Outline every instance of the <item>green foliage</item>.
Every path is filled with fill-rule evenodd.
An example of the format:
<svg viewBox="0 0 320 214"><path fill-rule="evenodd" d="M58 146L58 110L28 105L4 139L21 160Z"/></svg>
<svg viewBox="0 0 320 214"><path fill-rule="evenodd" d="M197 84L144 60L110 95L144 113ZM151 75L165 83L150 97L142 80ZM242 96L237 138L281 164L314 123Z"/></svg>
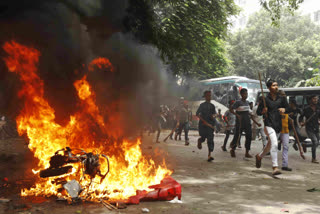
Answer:
<svg viewBox="0 0 320 214"><path fill-rule="evenodd" d="M312 68L313 77L309 79L306 80L306 82L305 86L320 86L320 57L316 58L314 62L315 62L315 66L316 67Z"/></svg>
<svg viewBox="0 0 320 214"><path fill-rule="evenodd" d="M320 52L320 27L313 23L310 18L297 15L294 16L287 14L281 18L281 24L278 28L271 25L271 21L265 11L261 11L250 18L246 28L236 33L230 37L228 48L230 56L233 62L233 72L239 75L246 76L250 78L258 79L258 72L261 72L265 79L270 78L276 79L282 86L292 86L301 80L305 80L311 78L313 73L309 68L315 66L315 60Z"/></svg>
<svg viewBox="0 0 320 214"><path fill-rule="evenodd" d="M292 14L298 9L300 4L304 2L304 0L260 0L260 4L268 11L271 17L272 23L274 25L279 25L280 20L283 13L288 13L288 12Z"/></svg>
<svg viewBox="0 0 320 214"><path fill-rule="evenodd" d="M225 40L231 16L238 14L239 10L233 0L226 0L222 1L218 0L129 0L128 15L124 21L125 31L133 33L137 39L144 43L155 45L160 51L161 56L164 61L169 64L174 75L186 77L195 77L199 79L204 79L223 76L227 73L230 66L230 62L226 48ZM281 16L283 8L291 12L297 9L299 4L304 0L259 0L265 9L270 12L273 23L277 23ZM257 54L260 49L252 49L250 54ZM286 47L280 45L275 49L286 49ZM265 21L270 20L270 15L266 15ZM258 29L262 32L264 29Z"/></svg>
<svg viewBox="0 0 320 214"><path fill-rule="evenodd" d="M226 0L222 1L216 0L156 0L152 1L148 0L130 0L129 17L125 22L126 29L132 33L143 42L155 45L160 51L162 58L170 65L173 72L176 75L188 77L195 77L201 79L211 78L221 76L226 73L229 62L226 56L224 39L227 33L227 29L230 23L229 17L238 13L238 9L233 0Z"/></svg>

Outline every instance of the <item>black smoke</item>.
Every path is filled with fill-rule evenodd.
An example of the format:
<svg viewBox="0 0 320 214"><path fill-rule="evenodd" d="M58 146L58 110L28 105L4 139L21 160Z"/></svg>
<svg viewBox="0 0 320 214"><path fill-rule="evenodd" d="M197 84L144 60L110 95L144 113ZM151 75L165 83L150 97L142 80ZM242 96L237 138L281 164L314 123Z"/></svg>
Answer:
<svg viewBox="0 0 320 214"><path fill-rule="evenodd" d="M153 112L157 111L161 99L166 92L165 81L166 83L165 67L160 60L156 49L143 43L127 32L125 23L128 18L128 13L129 2L125 0L37 0L30 1L8 0L0 2L0 28L5 30L0 31L0 45L7 41L14 40L24 45L36 48L41 52L39 67L39 74L45 84L45 95L51 105L56 111L57 122L62 124L69 120L69 115L73 114L77 105L77 96L73 85L74 81L80 78L88 71L83 67L96 57L100 56L109 58L115 69L115 73L102 72L90 73L88 79L96 91L98 104L108 105L117 100L123 100L115 111L121 114L121 119L124 125L125 132L131 135L143 125ZM20 85L16 75L8 72L4 62L0 59L0 114L5 114L14 117L18 114L21 108L21 102L16 95ZM0 57L6 57L4 51L0 47Z"/></svg>

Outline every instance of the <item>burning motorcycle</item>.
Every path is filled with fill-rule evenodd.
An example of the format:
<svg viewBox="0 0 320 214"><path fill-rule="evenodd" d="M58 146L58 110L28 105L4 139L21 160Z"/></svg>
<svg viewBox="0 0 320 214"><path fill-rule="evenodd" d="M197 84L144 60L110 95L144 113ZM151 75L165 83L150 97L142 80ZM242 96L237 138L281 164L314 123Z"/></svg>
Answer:
<svg viewBox="0 0 320 214"><path fill-rule="evenodd" d="M51 157L50 162L50 167L46 169L40 171L40 177L43 178L59 176L61 175L71 173L73 166L67 164L78 163L82 163L83 175L89 175L92 181L97 175L101 177L100 182L101 183L109 172L109 160L107 156L103 154L95 154L91 152L88 153L81 149L76 149L72 150L70 147L66 147L55 152L55 154ZM99 160L101 156L106 159L108 164L108 169L106 173L102 175L100 168L100 164Z"/></svg>

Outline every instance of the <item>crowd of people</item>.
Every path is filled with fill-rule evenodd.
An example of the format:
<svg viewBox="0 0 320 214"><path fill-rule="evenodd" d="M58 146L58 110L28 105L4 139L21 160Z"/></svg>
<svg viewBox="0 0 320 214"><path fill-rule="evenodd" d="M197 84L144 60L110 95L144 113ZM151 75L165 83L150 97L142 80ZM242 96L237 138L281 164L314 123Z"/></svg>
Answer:
<svg viewBox="0 0 320 214"><path fill-rule="evenodd" d="M199 124L198 128L200 137L197 143L198 149L202 149L202 143L207 141L208 151L208 162L214 161L213 153L214 149L214 132L220 131L223 123L225 136L221 149L228 152L228 142L231 134L233 133L233 137L229 145L229 151L232 158L236 157L236 149L241 147L240 139L243 134L245 135L245 158L254 158L250 153L252 140L255 140L258 136L262 143L262 151L255 155L256 167L260 168L264 157L270 154L273 168L272 175L282 174L278 166L278 150L282 150L282 170L290 171L288 156L290 133L294 138L293 148L300 152L300 156L305 159L304 154L307 149L307 144L301 144L301 127L305 126L307 135L311 140L312 158L311 163L319 164L316 155L316 151L319 141L319 126L320 110L318 104L318 96L312 94L308 98L308 106L303 109L299 109L295 100L290 98L288 102L285 92L278 89L278 85L276 81L272 80L268 80L267 85L269 92L266 96L259 97L255 106L247 100L248 94L247 89L243 88L240 91L241 98L238 100L229 100L229 108L222 116L220 108L217 113L215 105L211 101L211 91L205 91L203 95L205 100L198 108L196 115L199 119ZM162 125L166 123L167 118L173 118L171 122L171 131L165 139L181 140L181 135L184 130L185 141L185 145L189 146L188 132L192 114L187 101L181 98L179 104L175 107L171 109L166 106L161 106L159 114L156 120L157 134L156 141L158 143Z"/></svg>
<svg viewBox="0 0 320 214"><path fill-rule="evenodd" d="M278 150L282 149L282 170L288 171L292 171L288 163L288 156L290 129L294 134L294 149L300 151L300 157L305 158L303 153L306 152L306 144L300 144L301 137L300 132L300 126L305 126L308 136L312 142L312 163L319 164L316 155L316 151L319 141L319 116L318 97L315 95L309 95L309 104L304 110L298 109L295 99L290 99L288 104L286 95L284 91L279 91L277 81L270 80L266 83L269 90L268 96L259 97L256 107L247 101L247 89L244 88L240 90L241 100L229 101L229 109L223 117L227 125L226 130L226 134L223 146L221 147L223 151L227 151L227 145L230 134L230 132L234 132L234 136L230 144L230 153L231 157L236 157L236 148L240 146L241 133L245 133L245 158L254 158L250 153L252 139L255 139L257 135L261 135L262 147L262 151L255 156L256 160L256 167L260 168L264 156L269 155L271 156L273 170L272 175L282 174L278 166ZM205 102L201 104L196 114L200 118L199 127L199 133L201 137L198 140L198 148L201 149L201 145L205 138L207 138L209 154L208 161L214 160L211 154L213 150L212 133L214 133L211 127L215 125L213 118L218 117L214 105L210 103L211 97L211 91L204 91ZM206 108L202 106L211 106ZM305 117L305 122L302 121Z"/></svg>
<svg viewBox="0 0 320 214"><path fill-rule="evenodd" d="M181 140L182 131L183 133L184 131L185 145L189 145L189 139L188 135L190 126L190 122L192 119L192 113L188 105L188 101L181 97L177 106L169 107L166 105L161 105L157 112L151 120L148 127L146 127L149 133L156 132L156 142L160 144L159 138L162 128L166 128L171 129L170 133L164 141L165 141L169 138L172 140Z"/></svg>

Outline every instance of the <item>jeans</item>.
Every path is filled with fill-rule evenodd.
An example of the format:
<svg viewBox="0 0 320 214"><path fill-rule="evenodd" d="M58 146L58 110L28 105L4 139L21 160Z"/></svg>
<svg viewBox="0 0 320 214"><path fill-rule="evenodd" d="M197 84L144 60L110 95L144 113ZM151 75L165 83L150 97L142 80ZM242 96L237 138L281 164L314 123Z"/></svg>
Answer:
<svg viewBox="0 0 320 214"><path fill-rule="evenodd" d="M316 159L316 150L319 143L319 132L312 132L307 130L307 134L310 139L311 139L312 143L312 159Z"/></svg>
<svg viewBox="0 0 320 214"><path fill-rule="evenodd" d="M189 129L189 123L187 122L180 122L177 133L177 135L181 135L182 131L183 130L184 130L185 136L185 140L186 142L189 141L188 135Z"/></svg>
<svg viewBox="0 0 320 214"><path fill-rule="evenodd" d="M289 133L281 133L280 136L281 142L283 146L282 157L282 167L288 167L288 158L289 142Z"/></svg>

